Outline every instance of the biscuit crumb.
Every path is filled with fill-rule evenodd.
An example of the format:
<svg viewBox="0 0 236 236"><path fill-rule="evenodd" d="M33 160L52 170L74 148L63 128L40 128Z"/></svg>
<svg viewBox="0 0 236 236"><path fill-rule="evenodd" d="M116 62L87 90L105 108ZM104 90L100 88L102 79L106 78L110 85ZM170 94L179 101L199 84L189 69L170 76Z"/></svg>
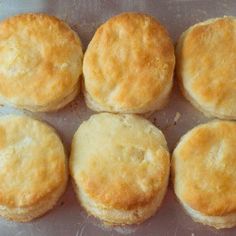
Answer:
<svg viewBox="0 0 236 236"><path fill-rule="evenodd" d="M176 112L174 119L174 125L176 125L181 116L182 115L178 112Z"/></svg>

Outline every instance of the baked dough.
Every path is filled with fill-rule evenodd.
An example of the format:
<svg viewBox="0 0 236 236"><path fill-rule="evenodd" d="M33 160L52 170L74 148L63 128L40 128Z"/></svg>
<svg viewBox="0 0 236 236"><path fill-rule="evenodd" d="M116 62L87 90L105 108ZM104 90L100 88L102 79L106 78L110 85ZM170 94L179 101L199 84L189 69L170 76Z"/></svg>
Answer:
<svg viewBox="0 0 236 236"><path fill-rule="evenodd" d="M123 14L113 17L99 27L91 41L85 54L83 66L84 81L84 93L87 105L93 110L98 111L103 111L127 113L144 113L160 109L167 103L172 86L172 81L175 59L173 46L170 38L166 30L160 23L150 16L139 13L123 13Z"/></svg>
<svg viewBox="0 0 236 236"><path fill-rule="evenodd" d="M11 220L23 222L31 220L42 215L52 208L64 191L67 183L67 166L64 148L59 138L53 129L47 125L43 123L26 116L7 115L0 117L0 201L0 215Z"/></svg>
<svg viewBox="0 0 236 236"><path fill-rule="evenodd" d="M148 121L135 115L118 115L106 113L101 113L96 115L91 116L90 119L82 124L77 131L73 139L70 160L70 169L74 182L75 189L78 198L84 208L91 214L106 222L113 224L133 224L142 222L154 214L159 207L165 194L168 183L169 171L169 154L164 135L153 125Z"/></svg>
<svg viewBox="0 0 236 236"><path fill-rule="evenodd" d="M236 150L235 146L236 140L236 123L228 121L218 121L216 120L196 127L183 136L173 153L172 162L172 173L174 188L176 194L179 200L186 210L195 221L218 228L229 228L236 225L236 174L235 170L236 158Z"/></svg>
<svg viewBox="0 0 236 236"><path fill-rule="evenodd" d="M23 14L11 17L0 22L0 103L6 105L22 108L33 111L50 111L59 109L74 99L79 90L79 79L82 72L82 60L83 54L80 40L76 33L65 23L55 17L44 14Z"/></svg>
<svg viewBox="0 0 236 236"><path fill-rule="evenodd" d="M225 17L221 18L211 19L193 26L183 33L179 40L176 52L177 54L177 75L184 95L193 105L208 116L212 116L224 119L236 119L236 68L235 64L236 60L236 21L235 17Z"/></svg>

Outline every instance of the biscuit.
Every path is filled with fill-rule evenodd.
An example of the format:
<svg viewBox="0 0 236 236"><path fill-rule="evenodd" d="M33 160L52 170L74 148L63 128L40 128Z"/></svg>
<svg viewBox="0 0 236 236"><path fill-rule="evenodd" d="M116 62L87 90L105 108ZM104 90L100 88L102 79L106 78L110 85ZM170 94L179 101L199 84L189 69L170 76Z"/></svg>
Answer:
<svg viewBox="0 0 236 236"><path fill-rule="evenodd" d="M104 111L122 113L144 113L160 109L167 103L172 86L172 81L175 59L173 46L170 38L166 30L160 23L150 16L139 13L124 13L110 19L98 28L87 49L84 58L83 68L84 82L84 94L88 107L96 111Z"/></svg>
<svg viewBox="0 0 236 236"><path fill-rule="evenodd" d="M183 33L179 40L176 51L177 59L177 65L176 70L180 85L184 95L194 106L206 115L226 119L236 119L236 82L235 78L236 44L236 21L235 17L225 17L221 18L211 19L193 26Z"/></svg>
<svg viewBox="0 0 236 236"><path fill-rule="evenodd" d="M55 17L44 14L23 14L11 17L0 22L0 103L18 108L26 109L32 111L50 111L59 109L74 99L79 90L79 80L82 73L82 58L83 56L81 43L77 34L65 23Z"/></svg>
<svg viewBox="0 0 236 236"><path fill-rule="evenodd" d="M0 205L0 215L10 220L22 222L29 221L44 214L54 206L59 198L65 190L68 176L66 158L63 145L54 130L46 124L25 116L8 115L0 117Z"/></svg>
<svg viewBox="0 0 236 236"><path fill-rule="evenodd" d="M169 171L169 154L164 135L153 125L148 121L135 115L118 115L106 113L101 113L96 115L91 116L90 119L82 124L77 131L73 139L70 160L70 171L74 181L74 186L79 200L87 212L110 224L133 224L140 223L153 215L160 206L166 191L168 183Z"/></svg>
<svg viewBox="0 0 236 236"><path fill-rule="evenodd" d="M236 123L229 121L218 121L216 120L196 127L183 136L174 151L172 159L172 176L174 188L177 197L187 212L194 220L203 224L212 226L218 229L223 228L229 228L236 225L236 174L235 170L236 158L236 151L235 147L236 139Z"/></svg>

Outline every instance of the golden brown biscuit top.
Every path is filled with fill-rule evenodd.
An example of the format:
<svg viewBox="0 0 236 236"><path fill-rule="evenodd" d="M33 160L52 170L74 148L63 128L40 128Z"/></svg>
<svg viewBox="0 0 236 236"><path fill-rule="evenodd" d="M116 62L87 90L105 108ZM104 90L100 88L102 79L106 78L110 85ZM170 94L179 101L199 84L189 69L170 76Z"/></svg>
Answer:
<svg viewBox="0 0 236 236"><path fill-rule="evenodd" d="M165 139L162 133L154 126L147 121L139 117L130 115L117 115L103 113L94 115L80 126L73 139L70 164L72 174L78 187L82 191L98 204L103 204L110 207L118 209L130 209L135 208L140 205L144 205L150 202L158 193L164 185L169 173L169 155Z"/></svg>
<svg viewBox="0 0 236 236"><path fill-rule="evenodd" d="M0 22L0 99L17 105L40 106L45 106L67 96L72 90L76 84L82 72L82 52L80 40L76 34L63 22L55 17L42 14L24 14L12 17Z"/></svg>
<svg viewBox="0 0 236 236"><path fill-rule="evenodd" d="M192 208L206 215L219 216L228 214L236 211L236 174L235 170L236 160L236 123L227 121L215 121L198 126L186 134L180 141L173 154L172 168L174 176L175 191L179 199L184 202Z"/></svg>
<svg viewBox="0 0 236 236"><path fill-rule="evenodd" d="M24 116L2 116L0 119L0 197L0 205L11 207L28 207L33 205L60 186L60 184L63 184L66 178L65 155L63 146L59 138L56 134L53 129L40 122Z"/></svg>
<svg viewBox="0 0 236 236"><path fill-rule="evenodd" d="M153 18L144 14L132 13L126 13L113 17L101 26L99 27L89 45L84 57L83 71L85 79L85 86L86 90L92 98L96 102L109 109L137 109L142 108L153 102L159 96L160 96L167 85L171 88L173 71L175 60L173 46L171 40L163 26Z"/></svg>
<svg viewBox="0 0 236 236"><path fill-rule="evenodd" d="M187 90L189 94L203 109L220 115L229 116L236 115L236 65L236 21L234 17L225 17L223 18L212 19L194 26L189 29L182 35L177 48L177 71L179 76L182 80L183 86Z"/></svg>

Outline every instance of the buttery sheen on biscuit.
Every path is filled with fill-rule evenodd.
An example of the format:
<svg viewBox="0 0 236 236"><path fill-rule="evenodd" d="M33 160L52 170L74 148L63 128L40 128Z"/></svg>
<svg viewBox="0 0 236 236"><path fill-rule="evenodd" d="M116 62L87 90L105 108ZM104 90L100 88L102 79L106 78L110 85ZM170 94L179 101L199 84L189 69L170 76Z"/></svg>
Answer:
<svg viewBox="0 0 236 236"><path fill-rule="evenodd" d="M236 119L236 52L236 21L235 17L225 17L221 18L211 19L193 26L183 33L178 43L177 50L177 73L183 93L188 100L197 108L208 116L213 116L224 119Z"/></svg>
<svg viewBox="0 0 236 236"><path fill-rule="evenodd" d="M90 116L90 119L82 124L77 131L73 139L70 161L70 169L74 182L75 190L82 205L88 212L106 222L113 224L133 224L142 222L154 214L159 207L165 194L168 183L169 171L169 154L164 135L153 125L148 121L135 115L117 115L105 113Z"/></svg>
<svg viewBox="0 0 236 236"><path fill-rule="evenodd" d="M179 200L187 212L195 221L218 228L228 228L236 226L236 153L236 123L231 121L213 121L211 122L197 126L182 137L173 154L172 161L172 173L174 188L176 194Z"/></svg>
<svg viewBox="0 0 236 236"><path fill-rule="evenodd" d="M84 93L87 104L92 110L125 113L143 113L161 109L167 102L172 86L172 79L175 62L174 49L170 38L166 30L160 23L150 16L138 13L123 13L123 14L113 17L99 27L91 41L85 54L83 66L84 84Z"/></svg>
<svg viewBox="0 0 236 236"><path fill-rule="evenodd" d="M69 26L55 17L44 14L38 14L23 14L8 18L0 22L0 103L6 105L22 108L33 111L50 111L59 109L74 99L79 90L79 78L82 72L82 51L80 39L75 32L71 30Z"/></svg>
<svg viewBox="0 0 236 236"><path fill-rule="evenodd" d="M63 146L59 138L53 129L47 125L31 118L24 116L7 115L0 117L0 201L0 215L8 219L22 222L29 221L44 214L54 206L65 189L67 181L67 166L65 154Z"/></svg>

